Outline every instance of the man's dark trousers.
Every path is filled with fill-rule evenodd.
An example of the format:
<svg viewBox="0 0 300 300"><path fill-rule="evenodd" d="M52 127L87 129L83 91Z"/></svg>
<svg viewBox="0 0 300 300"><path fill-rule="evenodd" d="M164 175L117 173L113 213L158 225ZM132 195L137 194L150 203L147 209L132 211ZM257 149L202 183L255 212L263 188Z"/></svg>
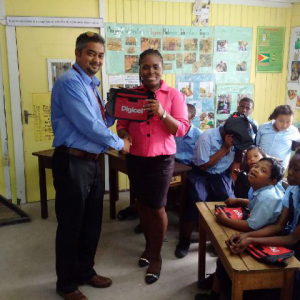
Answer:
<svg viewBox="0 0 300 300"><path fill-rule="evenodd" d="M54 185L56 192L55 207L58 224L56 238L56 260L57 290L67 293L75 291L78 287L78 282L82 280L88 280L97 274L93 268L94 264L94 259L96 252L101 230L103 207L104 185L101 173L100 161L91 160L87 160L68 154L59 152L56 150L53 156L53 171Z"/></svg>

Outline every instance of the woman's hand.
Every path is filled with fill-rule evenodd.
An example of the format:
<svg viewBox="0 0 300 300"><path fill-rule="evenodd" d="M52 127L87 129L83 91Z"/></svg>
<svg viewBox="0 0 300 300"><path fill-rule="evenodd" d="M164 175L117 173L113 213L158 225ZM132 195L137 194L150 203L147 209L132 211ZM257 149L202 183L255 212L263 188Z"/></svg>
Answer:
<svg viewBox="0 0 300 300"><path fill-rule="evenodd" d="M157 115L159 119L161 119L164 113L164 110L159 101L154 99L147 99L147 104L144 105L144 109L147 111L151 114Z"/></svg>

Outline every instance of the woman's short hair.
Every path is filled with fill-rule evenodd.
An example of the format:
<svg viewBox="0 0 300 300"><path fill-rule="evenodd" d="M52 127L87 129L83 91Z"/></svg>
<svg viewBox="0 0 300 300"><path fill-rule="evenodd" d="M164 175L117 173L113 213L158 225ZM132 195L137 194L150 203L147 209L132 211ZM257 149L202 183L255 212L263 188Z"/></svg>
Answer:
<svg viewBox="0 0 300 300"><path fill-rule="evenodd" d="M277 106L269 117L269 120L274 120L280 115L292 115L295 113L290 105L279 105L281 106Z"/></svg>

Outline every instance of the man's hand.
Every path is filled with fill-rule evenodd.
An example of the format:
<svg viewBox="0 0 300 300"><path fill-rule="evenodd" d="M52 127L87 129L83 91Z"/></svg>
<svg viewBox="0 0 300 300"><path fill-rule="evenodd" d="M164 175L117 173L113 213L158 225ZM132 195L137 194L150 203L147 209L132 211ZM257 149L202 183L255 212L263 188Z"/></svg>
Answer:
<svg viewBox="0 0 300 300"><path fill-rule="evenodd" d="M129 149L132 144L129 140L130 139L124 138L123 137L124 145L124 146L121 151L123 155L124 154L128 154L129 153Z"/></svg>
<svg viewBox="0 0 300 300"><path fill-rule="evenodd" d="M228 154L230 152L231 148L233 145L233 135L227 134L225 136L224 144L223 142L222 148L226 150L226 154Z"/></svg>

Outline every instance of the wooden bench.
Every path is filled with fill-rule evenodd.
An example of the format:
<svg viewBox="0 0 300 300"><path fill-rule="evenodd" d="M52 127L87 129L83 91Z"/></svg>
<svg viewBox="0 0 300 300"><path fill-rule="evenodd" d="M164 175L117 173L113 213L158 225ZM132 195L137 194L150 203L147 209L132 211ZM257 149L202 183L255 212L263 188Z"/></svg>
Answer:
<svg viewBox="0 0 300 300"><path fill-rule="evenodd" d="M225 226L221 226L216 222L214 214L216 204L225 204L222 202L202 202L196 204L199 212L199 250L198 273L198 280L205 279L206 238L208 238L212 243L229 276L232 281L232 291L231 300L239 300L243 299L243 291L247 290L262 289L281 288L281 299L291 300L292 296L294 276L294 272L300 268L300 262L294 257L287 259L288 267L280 267L268 265L259 262L247 253L243 253L239 255L232 255L224 242L236 231Z"/></svg>

